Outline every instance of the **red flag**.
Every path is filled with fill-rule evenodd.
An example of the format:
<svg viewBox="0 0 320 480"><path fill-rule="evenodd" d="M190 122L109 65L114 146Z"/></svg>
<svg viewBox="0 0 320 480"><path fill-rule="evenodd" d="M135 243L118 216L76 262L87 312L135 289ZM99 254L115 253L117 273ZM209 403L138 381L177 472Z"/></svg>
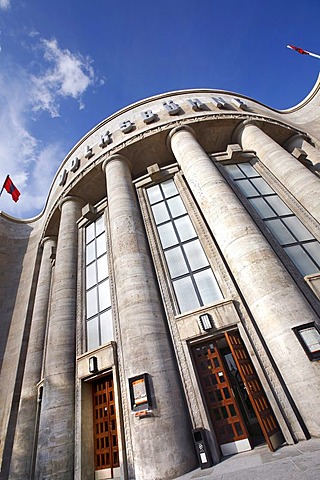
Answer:
<svg viewBox="0 0 320 480"><path fill-rule="evenodd" d="M19 198L20 194L20 192L13 183L8 174L4 183L2 190L4 189L10 194L11 194L13 201L17 202Z"/></svg>
<svg viewBox="0 0 320 480"><path fill-rule="evenodd" d="M289 45L288 44L288 48L290 48L296 51L301 54L305 55L309 55L311 53L301 48L295 46Z"/></svg>

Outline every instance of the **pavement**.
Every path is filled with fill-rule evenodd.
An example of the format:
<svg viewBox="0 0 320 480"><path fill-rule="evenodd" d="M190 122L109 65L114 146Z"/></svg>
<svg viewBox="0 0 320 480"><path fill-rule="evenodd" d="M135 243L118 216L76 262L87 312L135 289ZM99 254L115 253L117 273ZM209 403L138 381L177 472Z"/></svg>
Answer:
<svg viewBox="0 0 320 480"><path fill-rule="evenodd" d="M275 452L271 452L266 445L259 446L250 451L227 457L223 457L220 463L210 468L201 470L200 468L179 477L175 480L320 480L320 439L313 438L307 441L302 441L295 445L285 445L281 447Z"/></svg>

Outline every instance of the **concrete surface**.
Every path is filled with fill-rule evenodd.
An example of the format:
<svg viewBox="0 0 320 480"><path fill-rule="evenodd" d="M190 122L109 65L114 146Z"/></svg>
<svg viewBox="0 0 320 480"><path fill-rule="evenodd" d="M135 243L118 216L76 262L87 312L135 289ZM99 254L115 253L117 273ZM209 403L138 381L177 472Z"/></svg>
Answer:
<svg viewBox="0 0 320 480"><path fill-rule="evenodd" d="M275 452L271 452L266 445L260 446L250 451L228 457L224 457L220 463L211 468L202 470L200 468L180 477L179 480L268 480L315 480L320 479L320 439L313 439L306 441L302 441L295 445L286 445L280 448Z"/></svg>

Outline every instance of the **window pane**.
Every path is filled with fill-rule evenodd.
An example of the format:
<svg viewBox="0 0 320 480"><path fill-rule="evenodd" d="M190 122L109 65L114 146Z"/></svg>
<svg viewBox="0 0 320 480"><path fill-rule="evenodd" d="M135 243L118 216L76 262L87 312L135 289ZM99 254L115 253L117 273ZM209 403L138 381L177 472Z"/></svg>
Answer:
<svg viewBox="0 0 320 480"><path fill-rule="evenodd" d="M245 176L242 172L238 167L237 165L224 165L225 169L227 170L229 175L234 179L243 178L245 178Z"/></svg>
<svg viewBox="0 0 320 480"><path fill-rule="evenodd" d="M190 219L187 215L175 220L175 224L179 234L180 238L181 241L185 241L192 238L197 236L193 226Z"/></svg>
<svg viewBox="0 0 320 480"><path fill-rule="evenodd" d="M99 310L100 312L104 310L109 307L110 307L111 303L110 297L109 280L107 280L102 283L98 285L99 305Z"/></svg>
<svg viewBox="0 0 320 480"><path fill-rule="evenodd" d="M100 315L100 320L101 340L101 344L104 344L114 339L113 328L112 318L112 314L111 309Z"/></svg>
<svg viewBox="0 0 320 480"><path fill-rule="evenodd" d="M99 336L98 321L98 317L96 317L91 320L87 322L87 349L90 350L95 348L99 346Z"/></svg>
<svg viewBox="0 0 320 480"><path fill-rule="evenodd" d="M263 198L259 197L260 198L253 198L249 200L250 202L257 211L261 217L262 218L270 218L275 217L275 213L274 212Z"/></svg>
<svg viewBox="0 0 320 480"><path fill-rule="evenodd" d="M265 180L260 177L261 178L253 178L251 181L260 193L264 195L268 194L272 194L275 192L270 187L265 181Z"/></svg>
<svg viewBox="0 0 320 480"><path fill-rule="evenodd" d="M317 267L308 256L301 246L295 246L285 247L285 250L291 259L302 275L305 275L315 273L319 270Z"/></svg>
<svg viewBox="0 0 320 480"><path fill-rule="evenodd" d="M158 231L160 238L163 249L174 245L178 243L178 240L172 224L173 223L167 223L158 227Z"/></svg>
<svg viewBox="0 0 320 480"><path fill-rule="evenodd" d="M86 304L87 308L87 318L89 318L94 315L98 313L97 296L97 288L95 287L88 291L86 296L87 300Z"/></svg>
<svg viewBox="0 0 320 480"><path fill-rule="evenodd" d="M206 269L206 270L199 272L194 275L195 280L197 285L204 305L217 301L223 298L219 287L213 273L211 269Z"/></svg>
<svg viewBox="0 0 320 480"><path fill-rule="evenodd" d="M198 239L187 243L183 246L188 260L193 271L204 267L208 265L208 261L199 240Z"/></svg>
<svg viewBox="0 0 320 480"><path fill-rule="evenodd" d="M320 245L318 241L313 241L315 242L308 243L304 245L304 247L308 252L314 261L320 266Z"/></svg>
<svg viewBox="0 0 320 480"><path fill-rule="evenodd" d="M173 284L180 310L181 313L186 312L184 311L192 310L199 307L200 305L199 301L194 290L190 276L173 282Z"/></svg>
<svg viewBox="0 0 320 480"><path fill-rule="evenodd" d="M156 224L162 223L163 222L169 220L169 215L167 209L167 208L164 202L159 203L161 204L157 204L153 206L152 205L152 210L155 220Z"/></svg>
<svg viewBox="0 0 320 480"><path fill-rule="evenodd" d="M171 249L166 252L165 251L165 255L170 273L171 277L174 278L181 275L188 273L188 269L180 247L176 247L172 249Z"/></svg>
<svg viewBox="0 0 320 480"><path fill-rule="evenodd" d="M103 231L104 233L105 228L104 224L104 220L103 216L102 216L98 218L95 223L96 225L96 236L99 236Z"/></svg>
<svg viewBox="0 0 320 480"><path fill-rule="evenodd" d="M147 194L151 205L157 202L162 200L162 194L159 185L155 185L147 189Z"/></svg>
<svg viewBox="0 0 320 480"><path fill-rule="evenodd" d="M94 241L90 243L86 246L86 263L87 265L92 262L95 258L95 243Z"/></svg>
<svg viewBox="0 0 320 480"><path fill-rule="evenodd" d="M186 213L186 210L182 201L179 195L168 200L168 204L172 217L174 218L178 216L182 215Z"/></svg>
<svg viewBox="0 0 320 480"><path fill-rule="evenodd" d="M260 175L254 168L250 163L240 163L239 166L240 169L245 173L247 177L259 177Z"/></svg>
<svg viewBox="0 0 320 480"><path fill-rule="evenodd" d="M106 241L105 234L103 234L98 237L97 237L96 241L97 251L97 257L101 256L102 254L106 252Z"/></svg>
<svg viewBox="0 0 320 480"><path fill-rule="evenodd" d="M168 198L174 195L177 195L178 193L177 189L173 180L171 179L169 180L161 183L161 184L163 192L164 192L165 198Z"/></svg>
<svg viewBox="0 0 320 480"><path fill-rule="evenodd" d="M297 217L294 216L290 216L292 217L284 218L283 220L285 224L289 227L291 231L296 237L299 241L310 240L314 238L311 234L300 221Z"/></svg>
<svg viewBox="0 0 320 480"><path fill-rule="evenodd" d="M86 242L87 244L94 239L95 234L94 231L94 223L91 223L86 229Z"/></svg>
<svg viewBox="0 0 320 480"><path fill-rule="evenodd" d="M299 331L300 334L308 348L311 353L315 352L320 350L320 335L318 331L317 331L315 327L310 327Z"/></svg>
<svg viewBox="0 0 320 480"><path fill-rule="evenodd" d="M96 284L96 264L94 261L94 263L86 267L86 288L88 289L94 285Z"/></svg>
<svg viewBox="0 0 320 480"><path fill-rule="evenodd" d="M97 260L97 264L98 282L99 282L105 278L107 278L109 273L108 270L108 266L107 255L105 254Z"/></svg>
<svg viewBox="0 0 320 480"><path fill-rule="evenodd" d="M275 236L281 245L283 245L296 242L295 241L295 239L279 219L274 219L276 220L269 220L265 222L265 223L268 228Z"/></svg>
<svg viewBox="0 0 320 480"><path fill-rule="evenodd" d="M257 196L258 194L258 192L249 181L250 180L244 179L246 180L241 180L237 181L237 184L244 194L249 197L250 196Z"/></svg>
<svg viewBox="0 0 320 480"><path fill-rule="evenodd" d="M292 212L282 200L276 195L271 195L273 196L268 196L267 200L268 202L276 212L279 216L292 214Z"/></svg>

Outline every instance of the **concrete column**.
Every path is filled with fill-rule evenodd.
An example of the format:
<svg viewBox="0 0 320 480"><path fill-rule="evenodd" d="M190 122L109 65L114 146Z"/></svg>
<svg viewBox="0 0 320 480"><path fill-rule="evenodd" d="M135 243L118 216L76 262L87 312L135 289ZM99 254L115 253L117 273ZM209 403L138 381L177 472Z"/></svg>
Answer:
<svg viewBox="0 0 320 480"><path fill-rule="evenodd" d="M37 401L38 392L36 386L41 378L41 374L48 308L50 291L52 266L51 259L52 250L56 245L56 237L45 237L42 242L43 249L35 299L27 353L17 422L10 469L10 479L15 480L25 480L29 478L32 468L32 464L35 434L36 433Z"/></svg>
<svg viewBox="0 0 320 480"><path fill-rule="evenodd" d="M302 135L297 134L292 137L288 140L287 140L283 146L287 151L295 156L295 149L303 150L301 152L305 152L307 161L311 162L312 165L311 168L319 177L320 175L320 152L306 140L306 138Z"/></svg>
<svg viewBox="0 0 320 480"><path fill-rule="evenodd" d="M125 375L126 391L122 391L121 395L126 395L129 406L128 378L147 372L151 380L151 389L153 402L151 415L140 419L131 414L129 419L134 457L135 478L141 480L159 479L163 480L173 478L187 472L195 466L195 454L193 448L189 421L180 385L176 362L172 350L169 332L166 326L166 321L156 282L136 194L132 184L129 160L120 155L113 155L103 164L106 174L111 245L114 268L115 283L121 339L117 339L122 356Z"/></svg>
<svg viewBox="0 0 320 480"><path fill-rule="evenodd" d="M275 176L295 197L318 222L320 222L320 180L316 176L289 153L260 129L255 123L249 121L244 123L237 128L236 133L240 144L242 145L243 149L255 151L259 159Z"/></svg>
<svg viewBox="0 0 320 480"><path fill-rule="evenodd" d="M299 290L273 250L211 160L196 140L192 130L188 127L177 127L170 133L169 138L174 155L181 167L187 181L220 249L232 272L235 280L243 295L268 346L284 378L306 419L310 419L310 430L320 433L320 421L313 420L306 396L301 395L301 385L305 384L308 394L320 398L320 390L319 379L291 329L302 323L313 322L318 318ZM300 387L295 373L301 368L303 375L299 376Z"/></svg>
<svg viewBox="0 0 320 480"><path fill-rule="evenodd" d="M82 201L76 197L66 197L61 202L61 218L58 239L55 268L53 277L50 314L47 341L45 362L43 395L40 418L35 477L36 480L54 480L58 479L65 480L73 479L74 445L74 411L75 355L75 335L77 256L77 242L78 228L76 223L81 214Z"/></svg>

